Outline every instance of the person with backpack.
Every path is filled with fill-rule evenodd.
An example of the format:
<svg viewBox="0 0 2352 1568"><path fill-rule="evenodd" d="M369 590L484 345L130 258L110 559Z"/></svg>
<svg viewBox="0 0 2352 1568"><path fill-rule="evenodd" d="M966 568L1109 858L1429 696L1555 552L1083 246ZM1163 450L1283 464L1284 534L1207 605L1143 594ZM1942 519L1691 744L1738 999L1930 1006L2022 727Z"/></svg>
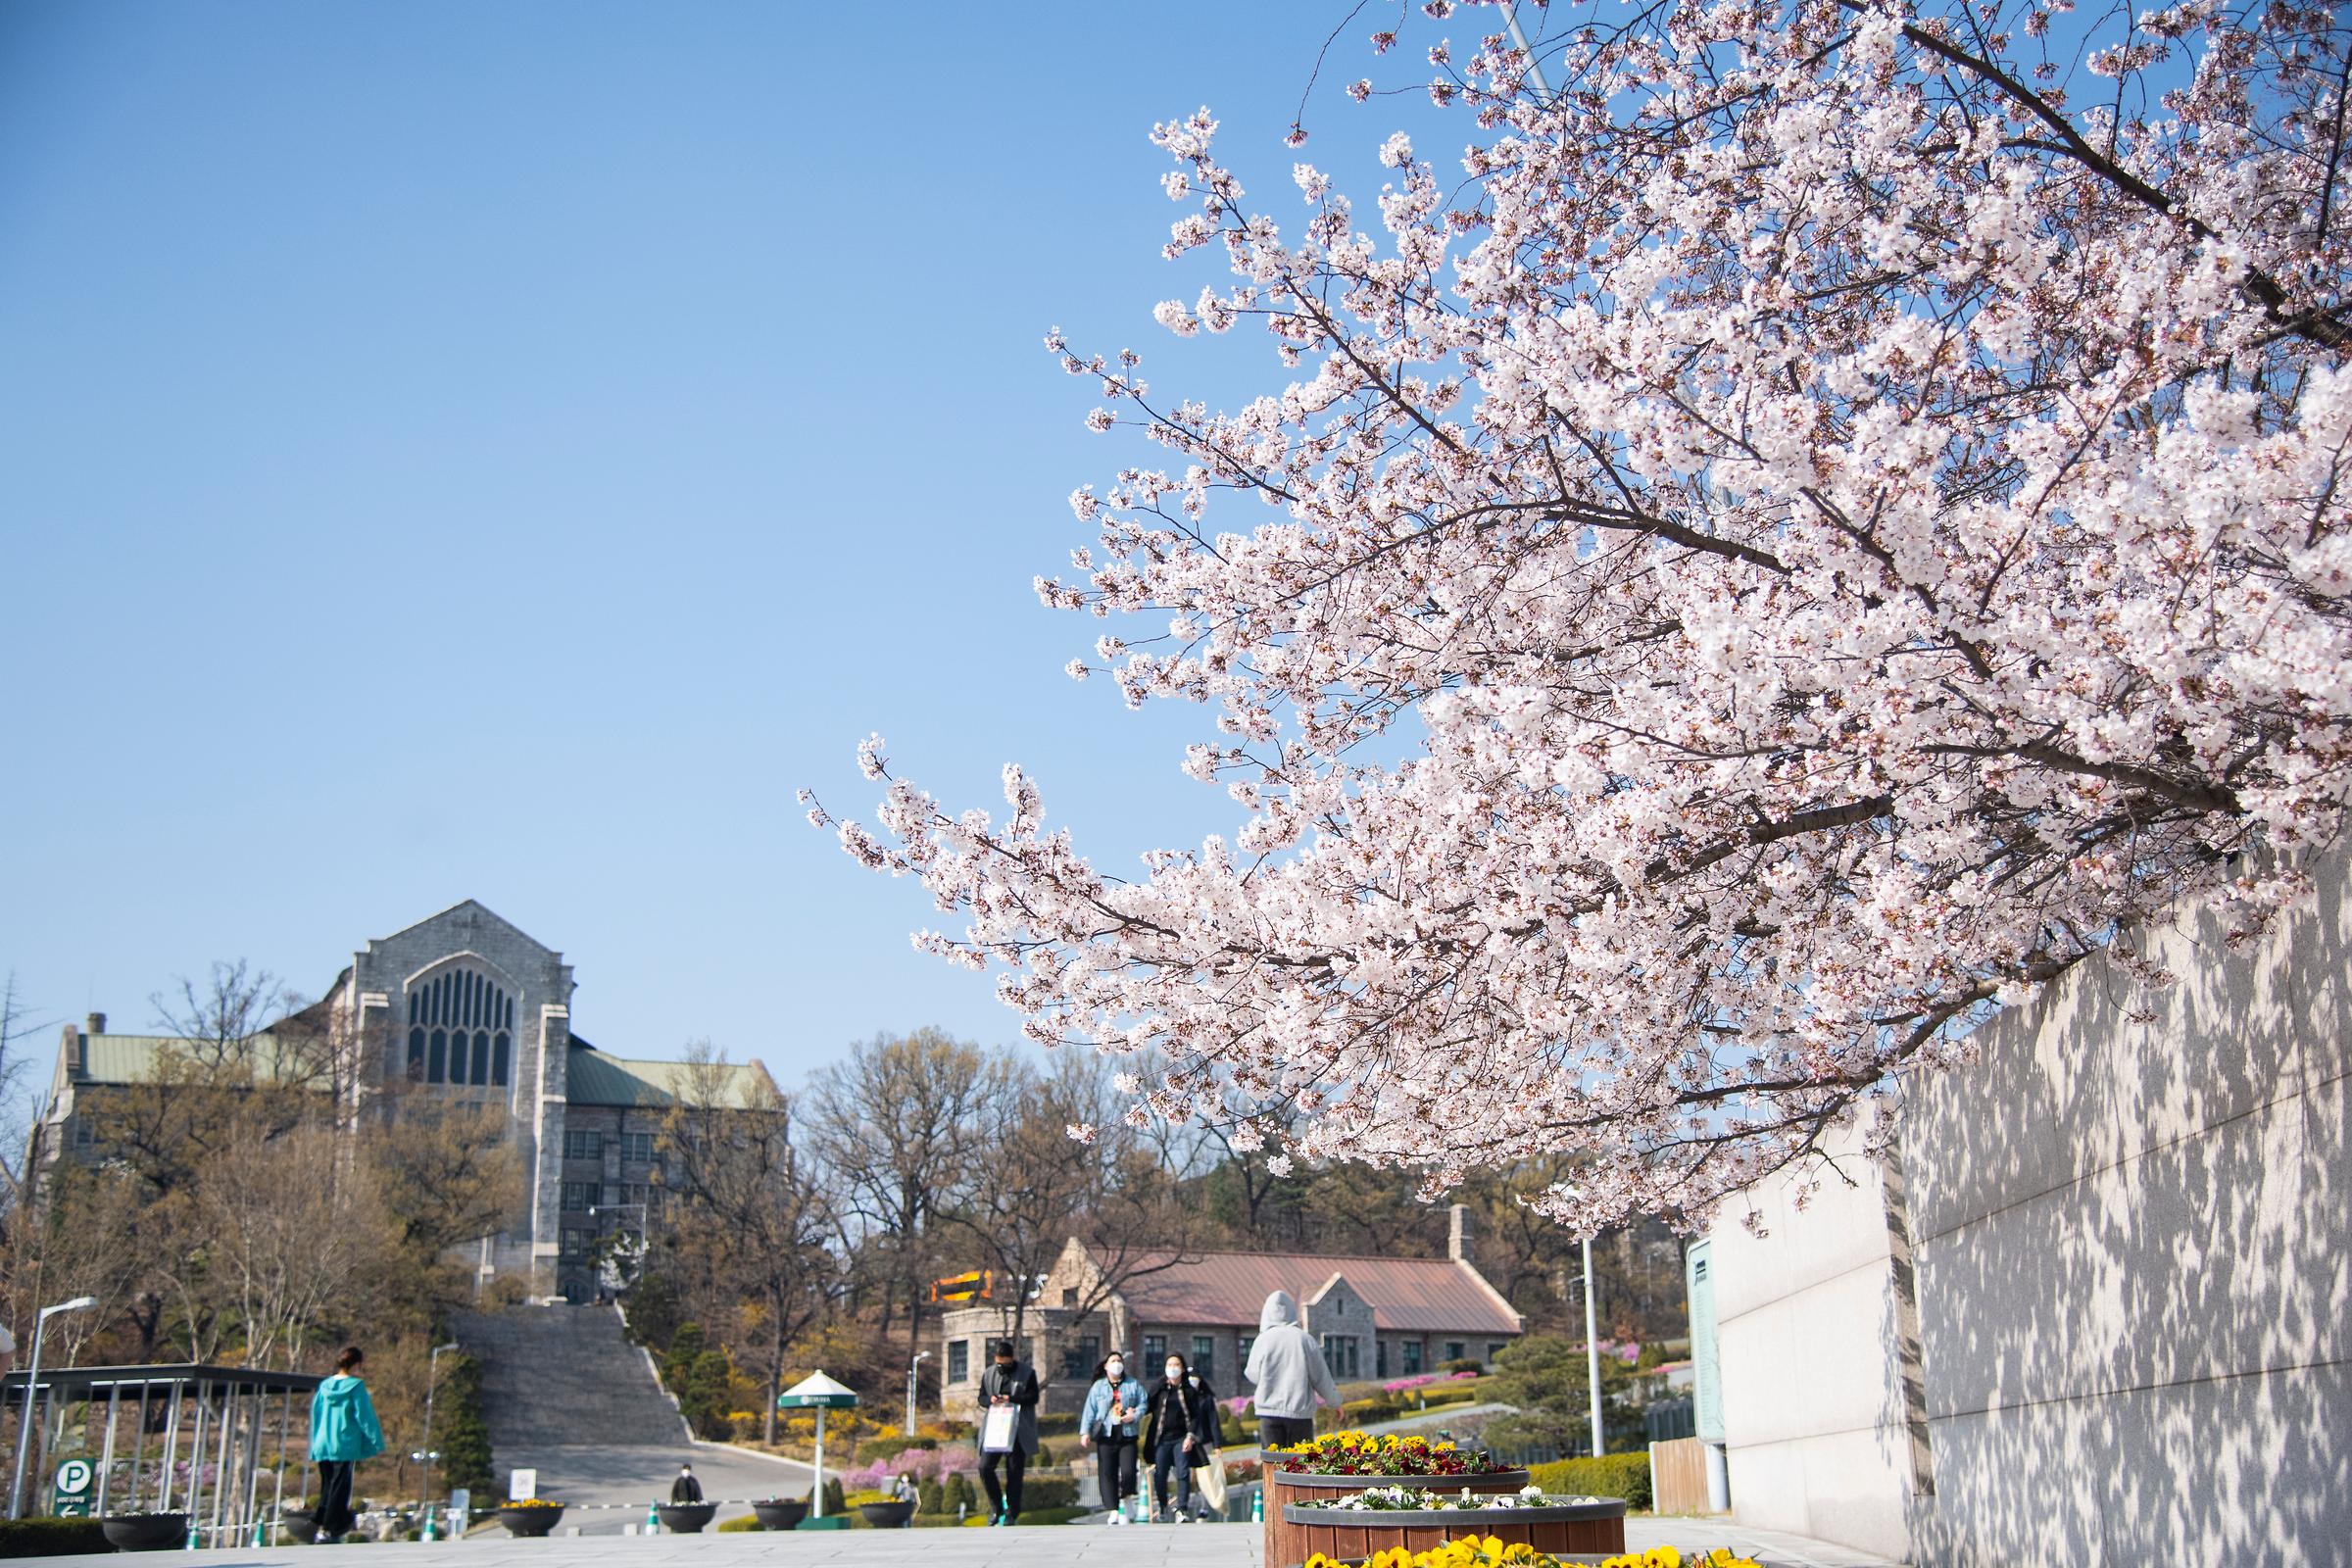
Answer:
<svg viewBox="0 0 2352 1568"><path fill-rule="evenodd" d="M319 1498L314 1515L320 1542L336 1543L358 1523L351 1504L355 1465L384 1451L382 1433L368 1387L359 1374L365 1353L357 1347L348 1347L337 1355L334 1373L319 1383L313 1399L310 1434L310 1453L319 1472Z"/></svg>
<svg viewBox="0 0 2352 1568"><path fill-rule="evenodd" d="M1104 1361L1101 1375L1091 1387L1081 1412L1080 1446L1096 1450L1099 1496L1113 1525L1125 1523L1124 1504L1138 1493L1137 1444L1147 1398L1142 1382L1128 1373L1124 1355L1114 1350Z"/></svg>

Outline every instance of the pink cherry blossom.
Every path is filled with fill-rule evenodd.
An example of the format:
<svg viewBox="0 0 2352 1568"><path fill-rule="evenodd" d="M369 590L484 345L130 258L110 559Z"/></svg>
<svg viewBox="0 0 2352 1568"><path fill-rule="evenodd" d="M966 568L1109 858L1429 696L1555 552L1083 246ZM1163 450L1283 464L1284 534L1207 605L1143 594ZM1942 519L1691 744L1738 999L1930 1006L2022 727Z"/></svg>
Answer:
<svg viewBox="0 0 2352 1568"><path fill-rule="evenodd" d="M1233 282L1160 313L1179 335L1248 315L1270 333L1283 375L1228 413L1155 398L1137 367L1048 344L1167 457L1072 498L1093 548L1045 602L1144 628L1097 648L1127 701L1200 704L1208 728L1184 764L1246 813L1231 836L1148 856L1140 881L1101 871L1049 819L1029 778L1007 769L1008 816L950 811L889 773L876 740L860 756L889 784L875 832L815 813L861 863L916 878L962 931L923 940L952 961L990 967L1031 1038L1168 1062L1138 1088L1139 1112L1226 1120L1275 1159L1348 1157L1415 1171L1434 1192L1473 1169L1565 1151L1586 1172L1540 1205L1582 1230L1656 1210L1692 1224L1729 1191L1812 1152L1822 1133L1919 1069L1966 1068L1970 1028L2104 949L2150 980L2142 934L2185 907L2217 907L2242 937L2305 891L2298 865L2340 834L2352 757L2352 368L2346 365L2345 25L2330 7L2291 3L2050 24L2059 6L1667 2L1647 9L1554 3L1533 47L1456 35L1432 93L1465 114L1442 163L1395 136L1369 229L1325 170L1293 169L1310 211L1298 238L1247 203L1205 111L1155 132L1177 165L1172 258L1220 247ZM2049 82L2097 82L2078 106Z"/></svg>

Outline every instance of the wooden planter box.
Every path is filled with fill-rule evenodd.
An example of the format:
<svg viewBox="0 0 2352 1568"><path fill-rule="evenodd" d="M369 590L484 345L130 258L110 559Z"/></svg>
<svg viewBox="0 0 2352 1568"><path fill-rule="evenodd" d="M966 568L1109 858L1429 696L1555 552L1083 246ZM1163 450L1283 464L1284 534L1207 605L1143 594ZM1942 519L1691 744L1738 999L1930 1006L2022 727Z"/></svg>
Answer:
<svg viewBox="0 0 2352 1568"><path fill-rule="evenodd" d="M1385 1486L1406 1486L1458 1493L1465 1488L1475 1494L1516 1494L1529 1484L1530 1476L1526 1470L1497 1471L1474 1476L1441 1477L1342 1476L1285 1472L1268 1465L1263 1472L1264 1495L1263 1568L1298 1568L1313 1548L1304 1546L1306 1525L1287 1523L1284 1516L1289 1506L1313 1503L1314 1499Z"/></svg>
<svg viewBox="0 0 2352 1568"><path fill-rule="evenodd" d="M1298 1532L1300 1556L1286 1559L1277 1568L1295 1568L1315 1552L1343 1561L1359 1561L1396 1546L1417 1553L1466 1536L1493 1537L1507 1545L1518 1542L1551 1555L1617 1553L1624 1551L1626 1502L1612 1498L1587 1503L1486 1509L1366 1511L1335 1509L1292 1502L1283 1509L1286 1530Z"/></svg>

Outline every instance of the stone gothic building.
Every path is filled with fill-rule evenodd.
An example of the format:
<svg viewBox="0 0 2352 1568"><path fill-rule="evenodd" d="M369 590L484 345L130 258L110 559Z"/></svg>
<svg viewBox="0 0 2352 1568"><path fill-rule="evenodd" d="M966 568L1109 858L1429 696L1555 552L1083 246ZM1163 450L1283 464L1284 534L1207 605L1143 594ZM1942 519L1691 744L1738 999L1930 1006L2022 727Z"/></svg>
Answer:
<svg viewBox="0 0 2352 1568"><path fill-rule="evenodd" d="M523 1159L524 1196L507 1230L481 1240L475 1261L483 1275L510 1274L527 1279L533 1296L584 1298L598 1288L592 1253L600 1237L643 1230L649 1204L659 1201L658 1134L680 1087L681 1063L608 1055L572 1032L573 971L561 955L470 899L358 950L321 999L252 1041L252 1061L266 1075L324 1056L349 1067L303 1074L303 1081L351 1102L350 1123L453 1103L499 1110ZM53 1080L34 1137L31 1167L37 1172L58 1158L99 1152L93 1112L113 1087L152 1081L159 1062L183 1044L168 1037L110 1033L103 1013L64 1028ZM723 1093L736 1103L773 1083L757 1060L730 1068Z"/></svg>

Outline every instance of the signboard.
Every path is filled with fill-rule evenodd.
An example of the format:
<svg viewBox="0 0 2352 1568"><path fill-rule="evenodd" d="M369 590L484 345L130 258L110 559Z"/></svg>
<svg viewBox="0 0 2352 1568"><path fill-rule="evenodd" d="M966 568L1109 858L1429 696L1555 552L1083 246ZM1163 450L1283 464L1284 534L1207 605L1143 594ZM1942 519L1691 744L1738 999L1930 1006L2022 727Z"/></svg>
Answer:
<svg viewBox="0 0 2352 1568"><path fill-rule="evenodd" d="M932 1286L930 1298L933 1303L946 1303L993 1298L993 1271L975 1270L964 1274L935 1281Z"/></svg>
<svg viewBox="0 0 2352 1568"><path fill-rule="evenodd" d="M94 1468L87 1459L76 1458L64 1461L56 1473L54 1515L61 1517L89 1517L92 1511L90 1494L95 1477Z"/></svg>
<svg viewBox="0 0 2352 1568"><path fill-rule="evenodd" d="M537 1473L535 1468L527 1469L515 1469L511 1472L511 1479L509 1500L517 1502L535 1499L536 1494Z"/></svg>

